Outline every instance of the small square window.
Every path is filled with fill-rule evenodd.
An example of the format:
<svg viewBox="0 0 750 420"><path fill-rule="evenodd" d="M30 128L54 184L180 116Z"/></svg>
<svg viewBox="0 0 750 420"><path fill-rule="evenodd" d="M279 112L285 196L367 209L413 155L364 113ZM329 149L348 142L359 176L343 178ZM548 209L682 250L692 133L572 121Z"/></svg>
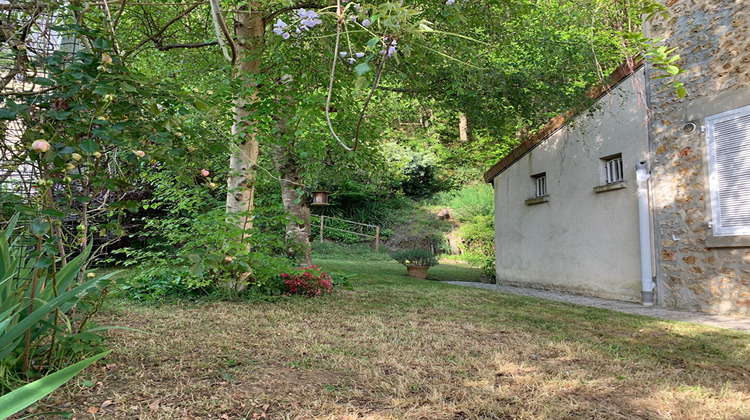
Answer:
<svg viewBox="0 0 750 420"><path fill-rule="evenodd" d="M599 170L600 174L599 185L604 186L617 183L622 183L624 180L624 173L622 153L612 155L603 157L599 159Z"/></svg>
<svg viewBox="0 0 750 420"><path fill-rule="evenodd" d="M611 184L617 182L623 181L624 178L623 173L623 164L621 155L617 155L619 156L603 159L604 168L604 180L606 184Z"/></svg>
<svg viewBox="0 0 750 420"><path fill-rule="evenodd" d="M533 184L533 197L542 197L547 195L547 190L546 173L543 173L532 176Z"/></svg>

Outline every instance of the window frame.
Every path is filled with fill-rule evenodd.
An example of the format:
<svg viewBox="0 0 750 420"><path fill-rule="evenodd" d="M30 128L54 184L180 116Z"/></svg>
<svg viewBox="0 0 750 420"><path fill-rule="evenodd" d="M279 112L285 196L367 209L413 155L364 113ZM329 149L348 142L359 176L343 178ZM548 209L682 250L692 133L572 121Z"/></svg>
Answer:
<svg viewBox="0 0 750 420"><path fill-rule="evenodd" d="M544 197L548 195L547 182L546 172L545 172L532 176L533 182L533 190L532 198Z"/></svg>
<svg viewBox="0 0 750 420"><path fill-rule="evenodd" d="M708 179L711 215L713 236L722 237L743 236L750 235L750 223L743 226L724 226L722 219L722 193L726 194L728 191L722 191L720 183L720 169L719 165L722 160L722 156L717 156L717 149L715 133L715 128L717 124L735 119L746 117L750 117L750 104L742 107L723 112L709 116L704 119L706 134L706 148ZM750 125L748 125L746 137L748 142L746 146L750 152ZM746 190L750 193L750 187Z"/></svg>
<svg viewBox="0 0 750 420"><path fill-rule="evenodd" d="M623 162L621 154L618 154L613 157L607 158L602 159L604 167L604 177L605 185L613 184L615 183L624 181L624 171ZM610 178L610 175L616 175L616 178Z"/></svg>

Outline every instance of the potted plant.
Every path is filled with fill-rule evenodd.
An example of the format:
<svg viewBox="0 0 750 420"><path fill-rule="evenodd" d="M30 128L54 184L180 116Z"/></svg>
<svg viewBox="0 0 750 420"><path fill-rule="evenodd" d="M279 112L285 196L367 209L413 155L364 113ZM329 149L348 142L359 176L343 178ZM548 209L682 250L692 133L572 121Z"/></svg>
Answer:
<svg viewBox="0 0 750 420"><path fill-rule="evenodd" d="M496 268L495 267L495 260L494 255L485 259L481 269L480 280L482 283L489 284L495 283Z"/></svg>
<svg viewBox="0 0 750 420"><path fill-rule="evenodd" d="M408 249L393 253L391 255L393 259L407 267L408 276L423 279L427 278L427 272L430 267L438 264L437 258L435 256L431 251L423 249Z"/></svg>

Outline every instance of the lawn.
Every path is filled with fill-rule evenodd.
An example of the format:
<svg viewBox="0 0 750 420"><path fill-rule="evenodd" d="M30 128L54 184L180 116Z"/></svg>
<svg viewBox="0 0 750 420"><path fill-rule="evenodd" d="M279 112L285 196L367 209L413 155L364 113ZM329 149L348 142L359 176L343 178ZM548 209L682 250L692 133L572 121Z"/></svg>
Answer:
<svg viewBox="0 0 750 420"><path fill-rule="evenodd" d="M504 419L618 419L631 418L658 419L750 418L750 335L736 332L494 292L406 278L404 267L385 261L317 260L323 269L352 274L353 290L344 290L322 298L291 298L272 303L218 302L145 305L113 300L97 320L100 324L130 327L145 331L112 330L108 333L113 354L107 362L85 372L35 409L76 411L75 418L158 419ZM448 280L476 278L478 271L467 267L442 265L429 270L432 277Z"/></svg>

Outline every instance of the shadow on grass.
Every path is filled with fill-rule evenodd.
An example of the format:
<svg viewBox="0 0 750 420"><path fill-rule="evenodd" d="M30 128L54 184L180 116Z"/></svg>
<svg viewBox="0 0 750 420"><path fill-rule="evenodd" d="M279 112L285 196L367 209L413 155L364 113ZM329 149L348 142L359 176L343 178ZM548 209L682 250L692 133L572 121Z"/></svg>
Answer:
<svg viewBox="0 0 750 420"><path fill-rule="evenodd" d="M728 381L750 381L750 335L739 332L684 322L662 320L646 316L626 314L604 309L470 288L433 281L408 278L405 267L392 262L358 262L323 260L319 264L326 269L355 275L353 282L358 293L351 298L359 301L357 309L368 312L377 311L391 311L428 313L434 320L459 321L467 323L488 325L494 328L520 330L531 333L550 342L569 342L582 344L609 358L634 361L649 359L653 362L670 369L705 375L717 375ZM479 270L465 266L443 265L429 269L430 280L449 280L468 281L479 276Z"/></svg>

